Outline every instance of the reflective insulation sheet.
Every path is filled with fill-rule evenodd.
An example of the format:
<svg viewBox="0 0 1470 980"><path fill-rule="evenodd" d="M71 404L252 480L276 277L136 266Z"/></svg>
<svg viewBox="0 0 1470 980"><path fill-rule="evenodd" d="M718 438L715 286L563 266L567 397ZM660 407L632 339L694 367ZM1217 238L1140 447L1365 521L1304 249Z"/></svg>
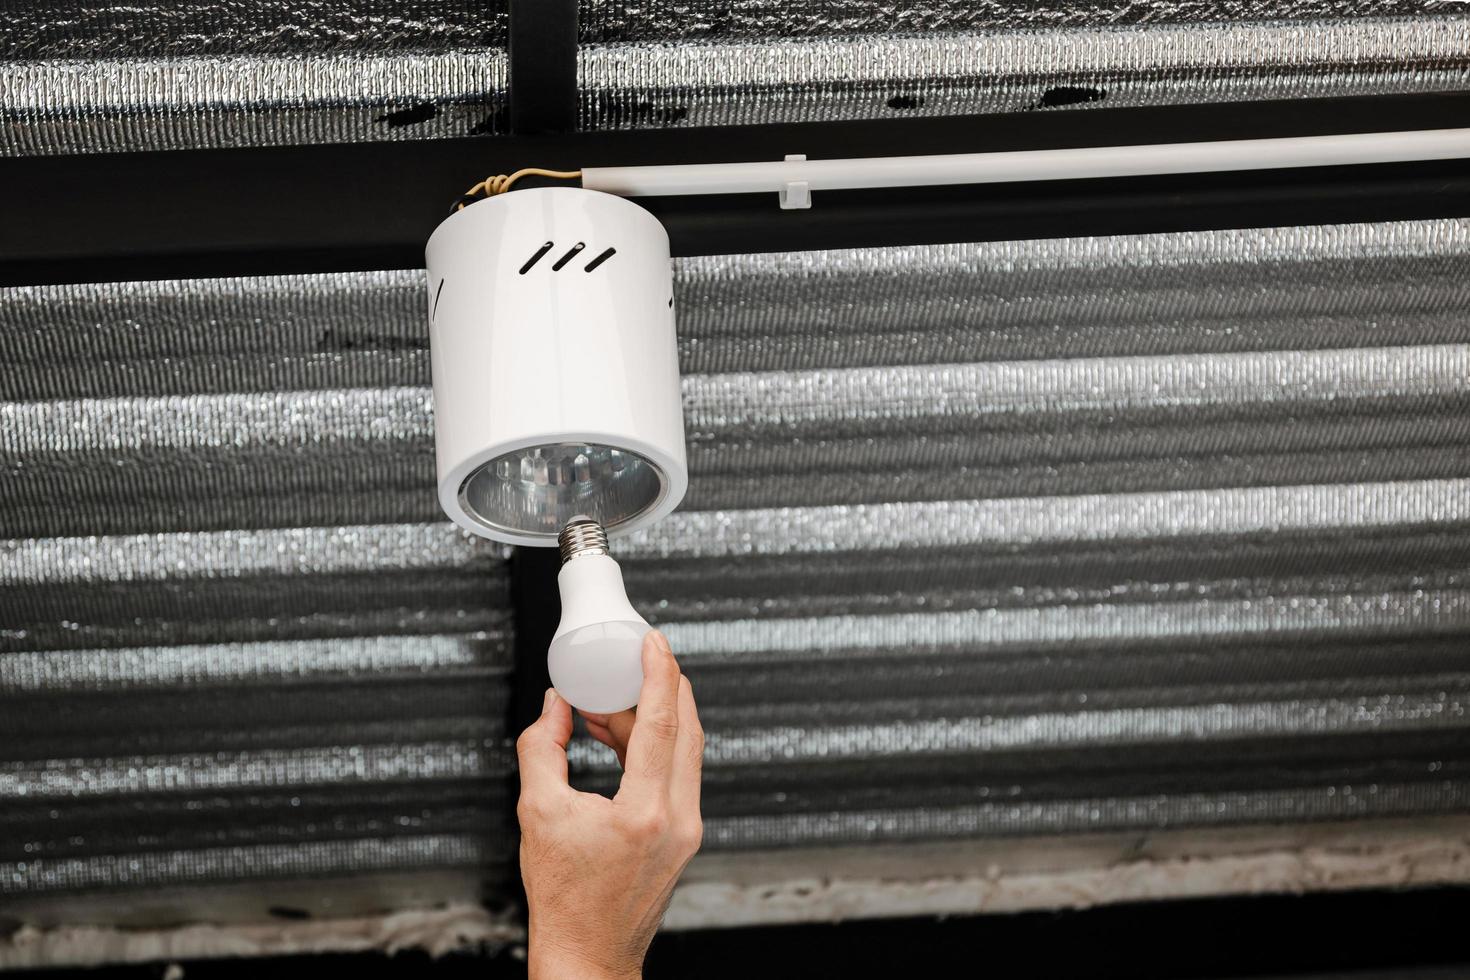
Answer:
<svg viewBox="0 0 1470 980"><path fill-rule="evenodd" d="M43 902L61 922L70 895L146 922L150 907L211 917L220 903L261 916L304 888L336 907L375 909L379 894L423 904L478 895L495 903L515 874L507 715L513 638L505 553L445 524L433 505L429 401L413 366L424 345L419 317L395 317L393 291L323 276L315 280L131 283L6 290L0 296L0 350L10 385L0 398L0 790L0 908L23 911Z"/></svg>
<svg viewBox="0 0 1470 980"><path fill-rule="evenodd" d="M262 916L274 883L352 876L456 872L494 898L515 869L505 782L513 764L504 729L511 636L504 562L442 525L339 526L13 539L0 542L0 887L3 905L62 894L260 883Z"/></svg>
<svg viewBox="0 0 1470 980"><path fill-rule="evenodd" d="M705 846L713 851L1275 824L1462 813L1470 803L1470 219L681 258L674 265L691 481L684 507L657 526L613 542L635 604L669 635L695 685L708 733ZM457 532L437 514L421 271L8 288L0 292L0 465L0 887L7 898L324 879L347 870L474 874L494 886L513 852L505 704L511 635L504 553ZM580 737L570 748L579 786L610 788L616 761Z"/></svg>
<svg viewBox="0 0 1470 980"><path fill-rule="evenodd" d="M694 684L709 734L705 784L706 848L737 850L1315 822L1463 812L1470 803L1470 588L1470 222L1440 221L690 258L676 262L692 490L679 513L614 545L636 604L668 634ZM572 747L583 785L609 787L616 763L587 740Z"/></svg>
<svg viewBox="0 0 1470 980"><path fill-rule="evenodd" d="M168 2L119 3L112 0L46 0L10 5L0 23L0 155L63 154L424 138L499 132L506 85L507 6L502 0L476 4L462 0L310 0L194 3Z"/></svg>
<svg viewBox="0 0 1470 980"><path fill-rule="evenodd" d="M584 127L592 129L727 125L1206 103L1462 90L1470 76L1470 14L1446 4L1392 1L1380 3L1132 2L1073 5L1017 3L691 4L606 4L589 0L583 4L580 76Z"/></svg>
<svg viewBox="0 0 1470 980"><path fill-rule="evenodd" d="M1445 91L1463 89L1470 75L1470 14L1435 0L1296 0L1279 4L1245 0L1120 0L1084 5L1018 2L854 2L631 3L584 0L579 10L581 118L584 129L724 125ZM435 138L502 132L506 110L508 21L506 2L343 0L187 3L45 0L10 5L0 31L0 156Z"/></svg>
<svg viewBox="0 0 1470 980"><path fill-rule="evenodd" d="M1071 27L1134 26L1221 22L1300 21L1358 17L1406 17L1434 12L1439 6L1431 0L1273 0L1096 0L1086 5L1045 0L810 0L797 5L779 0L743 0L739 3L686 0L582 0L578 26L583 43L677 42L753 40L914 34L1012 29L1048 30Z"/></svg>

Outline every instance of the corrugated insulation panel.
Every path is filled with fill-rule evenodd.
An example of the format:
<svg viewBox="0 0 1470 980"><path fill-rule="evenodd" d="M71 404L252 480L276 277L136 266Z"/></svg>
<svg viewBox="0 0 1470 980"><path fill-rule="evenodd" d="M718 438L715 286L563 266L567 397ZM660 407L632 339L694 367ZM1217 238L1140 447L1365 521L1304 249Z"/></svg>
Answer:
<svg viewBox="0 0 1470 980"><path fill-rule="evenodd" d="M111 0L47 0L10 6L0 24L0 119L5 119L0 155L61 154L419 138L499 132L506 83L507 9L504 0L481 3L464 0L280 0L122 3Z"/></svg>
<svg viewBox="0 0 1470 980"><path fill-rule="evenodd" d="M1081 6L1022 2L784 3L612 3L583 0L577 69L584 129L609 129L789 122L1451 91L1470 83L1470 16L1450 4L1423 0L1256 2L1110 2ZM503 132L507 89L508 6L452 0L205 3L49 0L21 5L0 24L0 156L411 139Z"/></svg>
<svg viewBox="0 0 1470 980"><path fill-rule="evenodd" d="M646 128L968 114L1463 90L1470 75L1470 16L1450 5L1421 0L1354 3L1320 0L1287 3L1151 0L1072 5L1028 2L780 3L612 3L584 0L581 10L583 121L588 128Z"/></svg>
<svg viewBox="0 0 1470 980"><path fill-rule="evenodd" d="M1470 804L1470 320L1470 220L1449 220L690 258L674 264L692 483L685 506L665 522L618 545L633 599L669 634L695 684L708 730L707 848L724 851L1272 824L1303 828L1353 819L1461 814ZM0 887L8 898L412 869L502 873L510 856L506 707L509 632L504 555L449 528L436 514L422 274L418 271L16 288L0 291L0 449L7 499L0 511ZM610 786L616 764L599 746L578 739L571 750L581 785Z"/></svg>

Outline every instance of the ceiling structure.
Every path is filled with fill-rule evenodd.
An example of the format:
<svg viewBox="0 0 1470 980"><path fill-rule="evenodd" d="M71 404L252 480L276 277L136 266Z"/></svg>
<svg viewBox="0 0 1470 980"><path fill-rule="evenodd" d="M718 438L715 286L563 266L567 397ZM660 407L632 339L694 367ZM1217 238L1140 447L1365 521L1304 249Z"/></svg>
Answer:
<svg viewBox="0 0 1470 980"><path fill-rule="evenodd" d="M1238 3L1002 4L569 4L532 23L517 2L133 4L35 3L0 27L1 172L22 216L1 233L0 351L0 906L22 922L164 925L186 918L253 919L295 909L368 911L460 900L514 902L514 732L542 685L555 564L546 552L509 552L455 531L436 509L421 240L456 194L494 168L557 165L926 152L1455 124L1470 78L1470 18L1433 4ZM615 545L634 604L669 635L698 691L709 737L705 799L709 869L882 848L895 860L1006 842L1270 829L1283 853L1336 827L1397 822L1414 841L1460 839L1470 794L1470 590L1470 181L1460 163L1253 176L1081 182L1073 187L819 195L811 214L779 213L773 201L649 201L671 230L692 486L673 517ZM570 750L579 785L608 788L617 766L598 745L579 739Z"/></svg>
<svg viewBox="0 0 1470 980"><path fill-rule="evenodd" d="M542 10L544 20L573 17L576 128L590 130L737 125L886 118L898 114L948 116L1043 109L1190 104L1463 90L1470 40L1463 14L1431 0L1260 2L1115 2L1090 5L932 2L912 3L613 3L585 0ZM506 0L418 0L404 5L371 0L271 0L203 3L48 0L14 11L0 27L0 57L6 65L4 111L10 120L5 155L73 153L433 138L509 132L510 15Z"/></svg>

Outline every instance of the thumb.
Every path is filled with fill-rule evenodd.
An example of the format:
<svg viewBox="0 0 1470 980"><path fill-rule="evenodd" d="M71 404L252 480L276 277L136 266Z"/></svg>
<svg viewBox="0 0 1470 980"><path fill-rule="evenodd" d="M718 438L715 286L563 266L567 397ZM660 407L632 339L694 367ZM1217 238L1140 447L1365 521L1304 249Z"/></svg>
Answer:
<svg viewBox="0 0 1470 980"><path fill-rule="evenodd" d="M553 690L547 690L541 716L522 732L516 744L523 794L548 794L568 787L568 767L566 747L572 733L572 717L570 705Z"/></svg>

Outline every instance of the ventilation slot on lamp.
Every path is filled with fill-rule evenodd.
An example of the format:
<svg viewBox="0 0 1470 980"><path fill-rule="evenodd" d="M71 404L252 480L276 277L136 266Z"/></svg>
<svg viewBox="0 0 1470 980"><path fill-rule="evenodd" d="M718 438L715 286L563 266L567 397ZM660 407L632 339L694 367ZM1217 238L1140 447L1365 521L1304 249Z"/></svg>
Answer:
<svg viewBox="0 0 1470 980"><path fill-rule="evenodd" d="M519 270L519 274L524 275L543 257L553 248L554 242L547 241L531 256Z"/></svg>
<svg viewBox="0 0 1470 980"><path fill-rule="evenodd" d="M585 243L579 242L552 266L553 271L559 271L565 266L585 248Z"/></svg>
<svg viewBox="0 0 1470 980"><path fill-rule="evenodd" d="M585 271L589 273L593 271L617 253L614 247L609 247L597 256L585 267Z"/></svg>

